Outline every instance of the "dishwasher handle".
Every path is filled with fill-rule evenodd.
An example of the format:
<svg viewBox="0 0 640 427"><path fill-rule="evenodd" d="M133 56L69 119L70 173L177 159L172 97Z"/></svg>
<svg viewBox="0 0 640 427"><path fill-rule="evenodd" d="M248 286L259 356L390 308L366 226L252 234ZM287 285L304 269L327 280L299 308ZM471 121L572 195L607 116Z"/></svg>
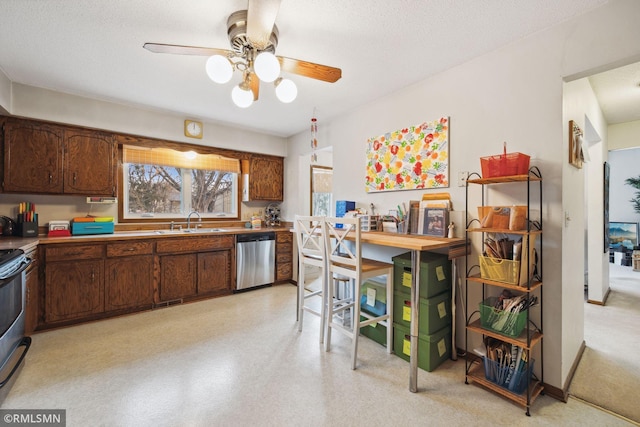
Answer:
<svg viewBox="0 0 640 427"><path fill-rule="evenodd" d="M236 235L236 242L239 243L245 242L264 241L275 240L275 232L265 232L261 233L252 233L240 234Z"/></svg>

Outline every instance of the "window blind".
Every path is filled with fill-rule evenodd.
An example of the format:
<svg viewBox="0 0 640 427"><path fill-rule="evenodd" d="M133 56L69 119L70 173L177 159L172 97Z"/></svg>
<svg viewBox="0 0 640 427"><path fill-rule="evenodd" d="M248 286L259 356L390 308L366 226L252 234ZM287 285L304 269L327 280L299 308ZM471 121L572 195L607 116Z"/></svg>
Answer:
<svg viewBox="0 0 640 427"><path fill-rule="evenodd" d="M213 154L201 154L193 152L183 152L166 148L152 148L128 146L123 146L123 162L127 163L157 165L192 169L215 170L240 174L240 160L229 158Z"/></svg>

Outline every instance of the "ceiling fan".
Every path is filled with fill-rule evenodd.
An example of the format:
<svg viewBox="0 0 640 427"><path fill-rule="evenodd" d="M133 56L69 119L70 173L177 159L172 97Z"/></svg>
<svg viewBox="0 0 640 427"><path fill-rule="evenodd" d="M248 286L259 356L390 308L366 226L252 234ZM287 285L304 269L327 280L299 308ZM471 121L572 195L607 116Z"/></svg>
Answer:
<svg viewBox="0 0 640 427"><path fill-rule="evenodd" d="M209 56L206 66L207 73L214 82L223 84L230 80L235 70L241 71L243 75L242 82L232 90L232 98L235 104L241 107L248 107L258 99L260 80L267 83L274 82L277 96L282 102L292 102L297 95L297 89L294 82L279 75L281 71L332 83L341 78L341 69L300 60L275 55L279 34L275 22L280 6L281 0L248 0L248 9L233 12L227 20L228 34L231 49L176 45L156 43L146 43L142 46L151 52L160 53L203 56Z"/></svg>

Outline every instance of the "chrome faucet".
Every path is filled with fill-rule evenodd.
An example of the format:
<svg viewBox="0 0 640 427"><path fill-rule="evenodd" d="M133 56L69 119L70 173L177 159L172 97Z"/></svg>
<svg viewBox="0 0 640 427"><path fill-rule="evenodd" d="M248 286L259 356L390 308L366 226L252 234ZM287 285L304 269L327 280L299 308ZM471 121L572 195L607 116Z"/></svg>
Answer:
<svg viewBox="0 0 640 427"><path fill-rule="evenodd" d="M190 230L190 225L191 217L194 213L195 214L198 216L198 221L201 222L202 220L201 215L196 211L198 210L193 210L188 214L187 219L187 230Z"/></svg>

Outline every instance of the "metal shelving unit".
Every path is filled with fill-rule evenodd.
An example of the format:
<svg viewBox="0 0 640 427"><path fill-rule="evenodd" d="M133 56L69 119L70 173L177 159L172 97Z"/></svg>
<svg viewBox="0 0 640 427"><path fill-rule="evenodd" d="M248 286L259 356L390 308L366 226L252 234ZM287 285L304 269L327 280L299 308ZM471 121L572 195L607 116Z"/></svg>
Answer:
<svg viewBox="0 0 640 427"><path fill-rule="evenodd" d="M529 294L539 291L539 326L534 324L530 318L531 307L527 310L525 327L518 337L508 336L483 327L480 319L474 320L474 316L478 311L473 312L466 318L465 343L466 357L465 383L473 382L515 402L526 408L526 415L530 416L530 407L537 397L544 392L543 381L544 368L543 357L543 327L542 242L542 177L538 167L532 167L526 175L521 175L487 178L482 178L476 173L470 174L466 182L466 225L465 238L468 245L472 234L481 234L483 243L487 234L498 233L535 237L539 242L538 262L537 267L538 273L534 278L531 269L531 261L527 258L526 272L529 279L524 286L484 278L479 274L471 274L476 270L478 257L468 252L466 256L467 273L465 283L465 313L469 313L469 286L478 286L482 287L482 300L484 302L488 288L500 288ZM540 371L540 378L535 377L532 372L526 378L527 383L523 392L518 394L486 378L483 358L471 353L469 347L469 333L482 335L483 339L490 337L519 347L526 353L527 361L532 361L532 351L539 346L540 359L537 366ZM479 219L474 219L469 209L469 188L479 186L482 192L482 206L485 206L487 188L508 183L520 183L526 186L526 199L527 213L526 230L510 230L479 227ZM539 210L539 218L532 218L531 199L536 186L538 190ZM522 253L530 254L531 245L536 246L531 238L527 238L526 247L522 247Z"/></svg>

